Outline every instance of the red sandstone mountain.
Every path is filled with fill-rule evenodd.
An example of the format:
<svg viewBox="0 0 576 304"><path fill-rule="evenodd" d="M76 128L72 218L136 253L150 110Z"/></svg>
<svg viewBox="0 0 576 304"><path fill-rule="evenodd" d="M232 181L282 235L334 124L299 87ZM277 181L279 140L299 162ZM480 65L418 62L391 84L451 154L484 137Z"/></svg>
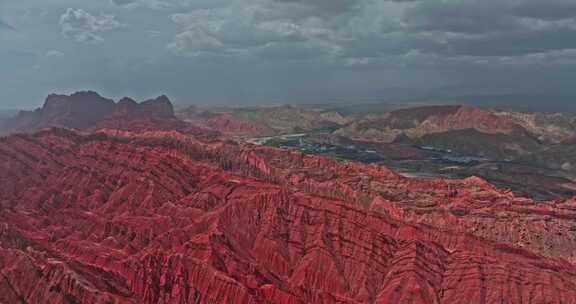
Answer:
<svg viewBox="0 0 576 304"><path fill-rule="evenodd" d="M167 123L171 125L177 124L172 104L166 96L162 96L139 103L129 98L125 98L116 103L93 92L88 91L75 93L69 96L52 94L48 96L42 108L31 111L21 111L16 117L5 122L4 126L5 132L29 132L45 128L56 127L61 127L77 129L95 129L107 127L112 124L135 125L142 125L144 121L151 121L147 126L153 128L158 125Z"/></svg>
<svg viewBox="0 0 576 304"><path fill-rule="evenodd" d="M223 133L229 135L247 135L256 136L306 132L329 131L340 128L348 123L348 119L344 117L337 112L333 111L311 108L306 108L299 106L285 105L283 106L263 106L232 108L214 110L200 111L194 107L181 111L176 115L181 119L196 125Z"/></svg>
<svg viewBox="0 0 576 304"><path fill-rule="evenodd" d="M187 122L206 129L214 130L223 134L230 135L247 135L251 136L264 135L273 135L278 132L264 123L240 117L230 112L221 112L199 111L189 108L186 110L178 113L178 117Z"/></svg>
<svg viewBox="0 0 576 304"><path fill-rule="evenodd" d="M79 133L58 128L29 135L16 135L0 139L0 303L576 303L576 225L576 203L571 200L541 203L497 189L477 177L459 181L407 179L383 167L345 163L297 152L217 141L207 141L176 132L120 133Z"/></svg>
<svg viewBox="0 0 576 304"><path fill-rule="evenodd" d="M576 137L576 124L573 116L568 114L560 113L517 112L505 111L495 111L494 113L497 115L513 121L522 127L541 141L547 143L556 144L564 142Z"/></svg>
<svg viewBox="0 0 576 304"><path fill-rule="evenodd" d="M368 115L356 120L346 128L339 131L339 135L347 135L351 137L388 142L394 141L398 136L405 135L414 138L419 138L426 135L462 130L472 129L482 133L491 134L501 134L519 136L530 136L546 143L559 143L574 137L576 133L576 126L572 117L559 113L530 113L484 109L463 105L448 105L446 106L426 106L402 109L382 114Z"/></svg>
<svg viewBox="0 0 576 304"><path fill-rule="evenodd" d="M429 134L434 134L459 130L473 129L482 133L515 135L523 133L525 130L511 118L504 115L498 115L490 111L468 106L431 106L403 109L379 115L373 115L353 123L345 129L339 130L338 134L358 139L375 140L386 142L393 142L401 135L416 139Z"/></svg>
<svg viewBox="0 0 576 304"><path fill-rule="evenodd" d="M453 151L462 154L481 156L496 160L518 160L540 151L548 144L565 140L576 134L575 130L567 118L552 114L524 115L520 113L489 110L468 106L453 105L448 106L431 106L403 109L379 115L371 115L356 121L334 133L334 135L348 138L353 140L389 143L405 143L433 147L437 149Z"/></svg>

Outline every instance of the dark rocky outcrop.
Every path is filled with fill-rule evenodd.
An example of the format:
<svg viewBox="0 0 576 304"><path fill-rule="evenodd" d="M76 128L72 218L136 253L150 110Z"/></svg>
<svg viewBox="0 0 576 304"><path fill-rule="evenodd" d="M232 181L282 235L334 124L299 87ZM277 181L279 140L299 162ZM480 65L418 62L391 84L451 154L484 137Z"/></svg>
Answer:
<svg viewBox="0 0 576 304"><path fill-rule="evenodd" d="M19 132L32 132L40 129L54 127L61 127L77 129L88 129L96 126L103 121L115 118L127 120L134 119L153 119L166 120L175 119L173 105L165 95L139 103L129 98L124 98L116 104L113 100L105 98L94 92L86 91L75 93L71 95L60 95L52 94L47 97L43 106L33 111L22 111L15 117L4 122L3 127L4 132L10 133Z"/></svg>
<svg viewBox="0 0 576 304"><path fill-rule="evenodd" d="M145 102L138 103L132 99L126 97L120 100L117 104L114 112L114 116L140 117L172 119L175 118L173 106L168 97L163 95L157 98L144 101Z"/></svg>

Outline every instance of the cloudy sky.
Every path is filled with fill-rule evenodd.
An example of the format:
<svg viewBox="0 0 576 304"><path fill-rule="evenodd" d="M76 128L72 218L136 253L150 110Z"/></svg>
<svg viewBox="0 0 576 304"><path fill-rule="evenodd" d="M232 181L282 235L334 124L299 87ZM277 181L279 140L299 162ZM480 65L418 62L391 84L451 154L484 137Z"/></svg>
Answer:
<svg viewBox="0 0 576 304"><path fill-rule="evenodd" d="M576 96L576 1L572 0L98 0L0 0L0 108L31 107L40 105L45 95L51 92L65 93L85 89L96 90L109 97L131 96L141 98L166 93L179 103L222 104L277 102L376 101L407 95L478 95L517 94L542 96L542 103L567 102L554 100L553 96Z"/></svg>

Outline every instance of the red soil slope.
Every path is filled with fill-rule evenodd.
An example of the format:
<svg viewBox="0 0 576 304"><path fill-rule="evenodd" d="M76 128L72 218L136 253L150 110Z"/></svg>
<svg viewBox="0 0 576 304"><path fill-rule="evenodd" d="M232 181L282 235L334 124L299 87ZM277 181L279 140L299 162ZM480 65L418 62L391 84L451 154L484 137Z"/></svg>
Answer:
<svg viewBox="0 0 576 304"><path fill-rule="evenodd" d="M30 135L11 136L0 140L0 303L576 303L576 267L563 258L573 258L573 238L559 234L576 216L574 202L539 204L502 192L475 178L462 181L422 181L403 178L382 167L338 163L329 159L263 147L242 146L218 141L204 142L176 132L133 135L80 134L59 128ZM514 244L519 234L536 245ZM550 247L539 248L539 240ZM538 239L530 233L539 230Z"/></svg>

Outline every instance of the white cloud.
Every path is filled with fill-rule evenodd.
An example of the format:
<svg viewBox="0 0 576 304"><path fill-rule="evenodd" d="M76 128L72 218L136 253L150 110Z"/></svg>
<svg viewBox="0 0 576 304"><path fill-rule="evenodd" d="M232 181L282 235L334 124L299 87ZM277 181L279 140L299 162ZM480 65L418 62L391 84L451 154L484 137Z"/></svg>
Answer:
<svg viewBox="0 0 576 304"><path fill-rule="evenodd" d="M195 55L208 52L243 54L247 53L261 57L294 60L298 58L307 59L315 58L332 59L339 57L344 61L344 57L359 53L371 52L378 56L403 46L397 45L398 39L390 40L388 34L400 33L406 30L404 14L417 3L409 1L373 0L353 1L346 5L341 1L335 4L328 1L318 0L311 4L305 1L287 0L230 0L229 4L211 9L197 9L188 13L174 14L171 20L181 27L181 31L168 47L179 55ZM325 6L330 9L330 13L320 10ZM412 39L409 34L402 39Z"/></svg>
<svg viewBox="0 0 576 304"><path fill-rule="evenodd" d="M81 9L68 8L65 13L60 16L59 24L60 26L62 35L67 38L82 43L98 43L103 41L104 39L100 34L125 26L116 20L114 16L110 15L103 15L95 16Z"/></svg>
<svg viewBox="0 0 576 304"><path fill-rule="evenodd" d="M223 43L216 38L208 34L201 29L190 29L181 33L176 36L174 42L167 47L178 54L194 56L199 55L205 52L212 52L217 51L222 49Z"/></svg>
<svg viewBox="0 0 576 304"><path fill-rule="evenodd" d="M287 47L287 51L294 54L289 58L301 56L310 58L311 50L320 51L324 50L328 56L331 51L327 38L334 33L318 16L299 14L288 14L286 10L296 11L293 3L279 3L268 0L235 0L230 5L209 9L198 9L186 14L174 14L171 19L182 28L168 48L181 55L197 55L202 53L211 52L223 54L227 53L242 54L250 53L255 54L279 54L283 51L278 49L282 46Z"/></svg>

